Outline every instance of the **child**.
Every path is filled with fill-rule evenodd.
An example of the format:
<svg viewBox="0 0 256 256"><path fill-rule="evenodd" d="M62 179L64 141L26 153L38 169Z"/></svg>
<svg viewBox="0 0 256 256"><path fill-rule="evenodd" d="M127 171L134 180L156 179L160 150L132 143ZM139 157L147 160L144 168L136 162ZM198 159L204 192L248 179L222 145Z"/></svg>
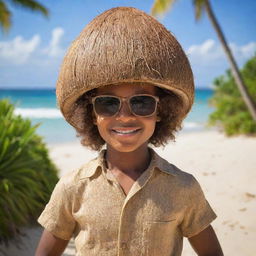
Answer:
<svg viewBox="0 0 256 256"><path fill-rule="evenodd" d="M60 108L66 120L73 126L82 138L81 143L86 146L98 151L104 146L98 157L75 171L61 178L54 190L50 200L38 221L45 228L35 255L61 255L73 235L78 255L141 256L181 256L183 239L187 236L197 255L223 255L217 238L210 223L217 217L206 200L200 186L193 176L180 170L156 154L149 144L156 146L166 145L169 140L174 138L174 132L179 129L182 121L192 106L194 93L193 75L187 58L181 47L172 34L165 29L156 19L134 8L121 7L108 10L97 17L86 27L72 44L63 62L57 84L57 97Z"/></svg>

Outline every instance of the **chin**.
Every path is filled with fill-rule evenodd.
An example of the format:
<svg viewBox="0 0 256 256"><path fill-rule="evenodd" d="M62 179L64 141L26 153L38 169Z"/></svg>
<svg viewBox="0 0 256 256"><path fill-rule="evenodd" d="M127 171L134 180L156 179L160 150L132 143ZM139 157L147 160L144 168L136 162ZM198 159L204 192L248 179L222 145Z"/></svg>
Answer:
<svg viewBox="0 0 256 256"><path fill-rule="evenodd" d="M137 150L142 148L143 147L147 148L148 147L148 143L143 143L145 144L136 144L138 145L130 144L121 144L109 146L116 151L124 153L129 153L137 151Z"/></svg>

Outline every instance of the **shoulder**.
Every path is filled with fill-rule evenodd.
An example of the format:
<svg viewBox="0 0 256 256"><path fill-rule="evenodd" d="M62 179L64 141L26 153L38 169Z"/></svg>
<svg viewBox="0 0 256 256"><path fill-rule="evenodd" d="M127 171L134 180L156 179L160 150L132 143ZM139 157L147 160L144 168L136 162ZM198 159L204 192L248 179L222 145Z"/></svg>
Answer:
<svg viewBox="0 0 256 256"><path fill-rule="evenodd" d="M161 175L166 182L169 182L173 185L171 186L180 187L180 189L184 189L189 191L200 188L200 186L198 182L195 177L191 174L183 170L182 170L173 164L169 162L160 156L156 154L156 166L159 170L162 175Z"/></svg>
<svg viewBox="0 0 256 256"><path fill-rule="evenodd" d="M176 166L163 159L164 166L164 170L159 171L160 175L158 175L159 179L158 180L158 184L166 191L168 195L171 195L172 200L177 200L184 205L190 206L196 202L197 203L205 202L205 196L197 179L191 174L187 172L180 169Z"/></svg>
<svg viewBox="0 0 256 256"><path fill-rule="evenodd" d="M194 186L199 183L198 182L194 176L190 173L186 172L187 171L182 170L175 165L168 162L167 162L169 166L170 169L172 169L172 172L175 173L175 177L176 181L178 181L186 186L190 187L193 186Z"/></svg>
<svg viewBox="0 0 256 256"><path fill-rule="evenodd" d="M162 173L169 174L166 176L169 176L176 180L177 181L183 182L185 184L190 184L196 181L193 175L180 169L176 166L173 164L169 162L154 151L153 152L153 158L154 166L159 169Z"/></svg>

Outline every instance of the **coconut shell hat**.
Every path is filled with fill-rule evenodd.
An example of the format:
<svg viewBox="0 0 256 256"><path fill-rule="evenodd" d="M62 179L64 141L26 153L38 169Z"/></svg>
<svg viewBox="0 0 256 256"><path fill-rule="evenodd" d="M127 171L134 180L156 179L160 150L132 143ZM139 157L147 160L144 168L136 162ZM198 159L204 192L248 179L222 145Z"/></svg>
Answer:
<svg viewBox="0 0 256 256"><path fill-rule="evenodd" d="M129 83L133 84L140 83L157 86L167 90L179 97L182 103L179 113L180 119L184 118L191 108L194 97L194 87L193 76L189 62L181 46L172 34L160 23L156 19L140 10L128 7L118 7L105 11L90 22L73 42L67 52L62 64L60 71L56 89L57 99L60 109L65 118L72 126L77 127L78 123L75 116L76 103L79 97L88 91L99 87L116 84Z"/></svg>

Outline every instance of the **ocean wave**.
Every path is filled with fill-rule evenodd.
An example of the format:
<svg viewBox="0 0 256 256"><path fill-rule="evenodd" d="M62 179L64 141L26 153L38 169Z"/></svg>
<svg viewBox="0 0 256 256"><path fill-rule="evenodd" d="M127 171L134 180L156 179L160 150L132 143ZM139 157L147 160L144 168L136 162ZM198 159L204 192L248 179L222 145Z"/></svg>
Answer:
<svg viewBox="0 0 256 256"><path fill-rule="evenodd" d="M21 115L22 117L33 118L44 118L51 119L62 118L62 114L61 114L60 110L59 110L55 108L19 108L15 109L15 114Z"/></svg>
<svg viewBox="0 0 256 256"><path fill-rule="evenodd" d="M22 117L29 118L39 118L52 119L56 119L63 118L63 117L59 109L55 108L18 108L16 109L15 110L15 114L21 115ZM201 123L188 121L189 122L184 122L183 129L187 130L191 130L200 129L204 127L205 126Z"/></svg>

